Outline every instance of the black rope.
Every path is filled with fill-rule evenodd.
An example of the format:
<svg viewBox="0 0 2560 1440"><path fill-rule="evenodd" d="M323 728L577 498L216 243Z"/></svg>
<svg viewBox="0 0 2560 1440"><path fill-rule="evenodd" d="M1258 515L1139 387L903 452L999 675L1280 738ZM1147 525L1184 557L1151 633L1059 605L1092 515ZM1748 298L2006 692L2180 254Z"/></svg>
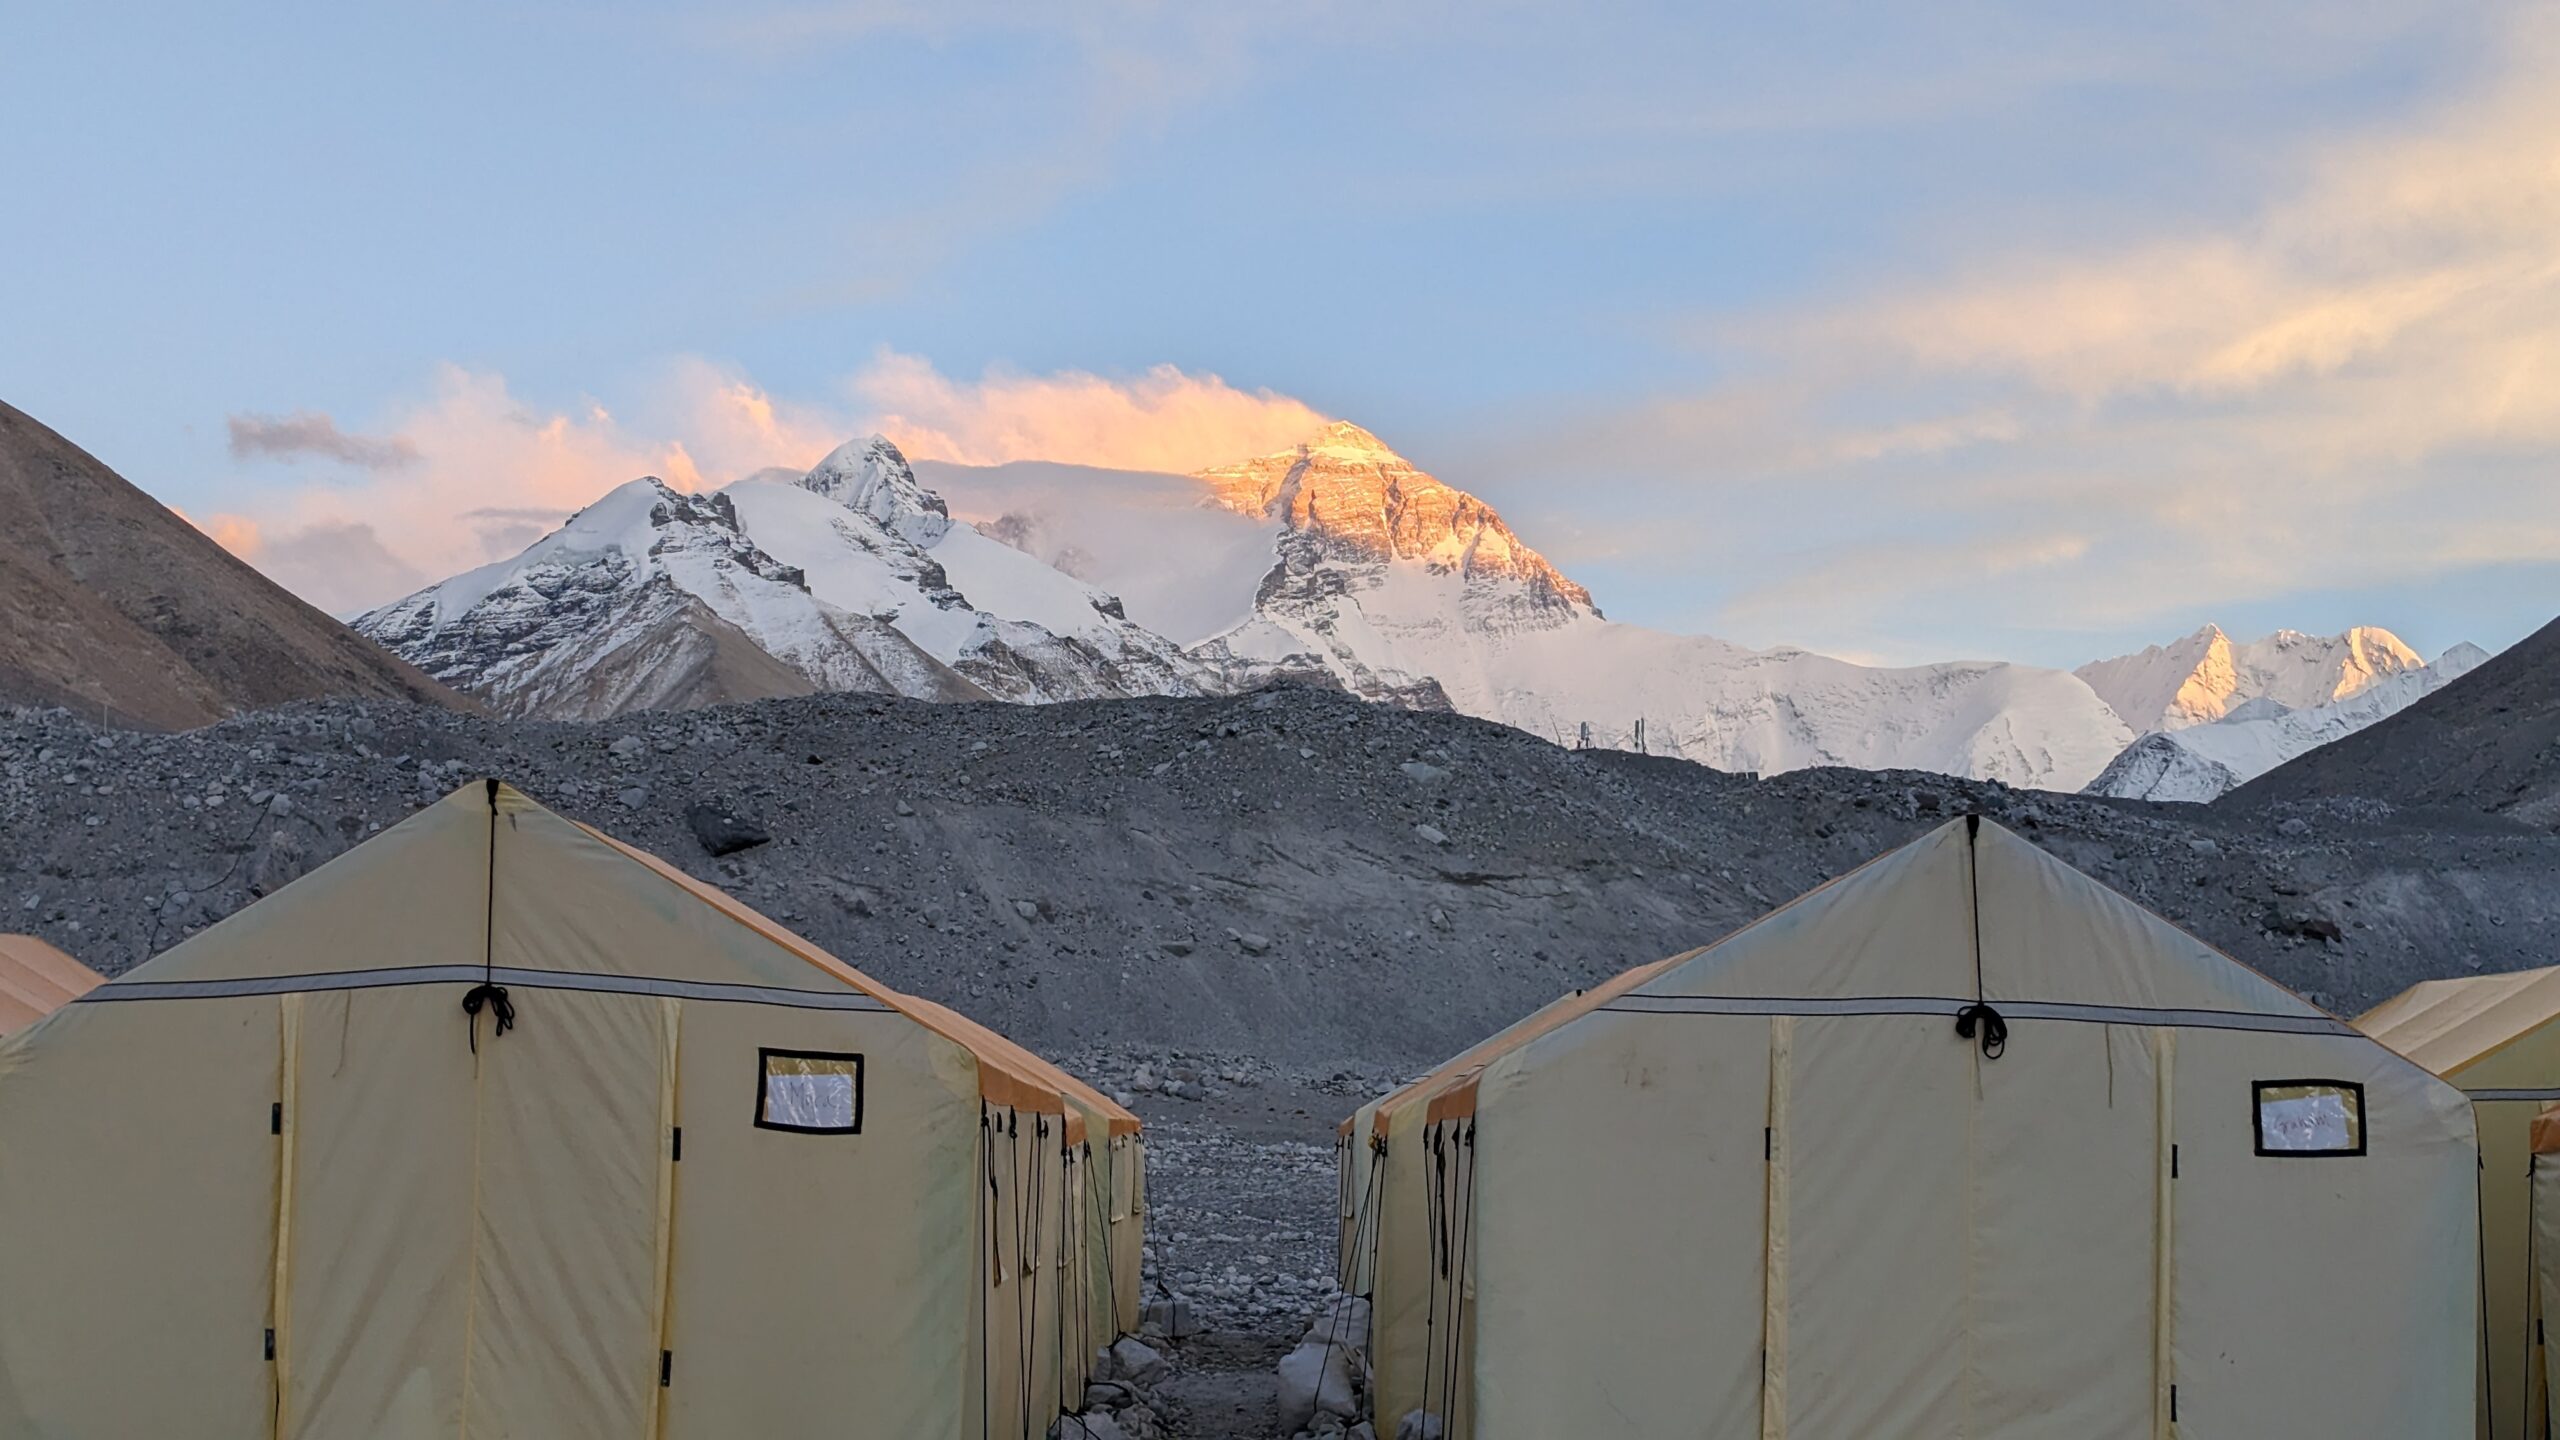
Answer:
<svg viewBox="0 0 2560 1440"><path fill-rule="evenodd" d="M1978 1038L1982 1057L1997 1060L2004 1053L2009 1033L2005 1018L1988 1002L1985 984L1978 871L1978 837L1982 818L1978 812L1966 815L1968 845L1967 866L1971 914L1973 959L1976 981L1976 1001L1959 1009L1954 1020L1957 1037L1970 1043Z"/></svg>
<svg viewBox="0 0 2560 1440"><path fill-rule="evenodd" d="M1429 1267L1426 1274L1426 1331L1421 1410L1426 1417L1430 1415L1433 1384L1437 1368L1439 1279L1444 1272L1442 1246L1444 1156L1439 1125L1428 1127L1428 1142L1432 1151L1432 1162L1425 1170L1427 1204L1431 1212Z"/></svg>
<svg viewBox="0 0 2560 1440"><path fill-rule="evenodd" d="M2481 1327L2481 1393L2489 1435L2497 1435L2494 1375L2487 1343L2490 1315L2486 1283L2488 1273L2485 1216L2485 1156L2475 1162L2475 1180L2476 1238L2479 1267L2479 1323ZM2535 1283L2529 1275L2528 1285Z"/></svg>
<svg viewBox="0 0 2560 1440"><path fill-rule="evenodd" d="M2536 1363L2541 1347L2538 1340L2541 1325L2538 1244L2538 1228L2532 1211L2539 1198L2535 1191L2539 1157L2529 1154L2527 1176L2528 1197L2526 1235L2527 1240L2525 1342L2521 1377L2524 1383L2524 1400L2539 1426L2543 1440L2549 1440L2550 1406L2535 1404L2534 1382ZM2482 1194L2478 1206L2483 1227L2479 1242L2482 1262L2481 1295L2484 1328L2487 1320L2485 1198ZM2481 1175L2485 1178L2485 1155L2480 1163ZM2543 1379L2547 1390L2549 1377Z"/></svg>
<svg viewBox="0 0 2560 1440"><path fill-rule="evenodd" d="M499 781L493 776L485 781L489 815L486 886L484 893L484 981L465 993L461 1003L466 1014L470 1049L476 1056L478 1016L484 1007L492 1010L496 1021L493 1037L502 1036L515 1026L515 1011L506 989L494 983L494 905Z"/></svg>
<svg viewBox="0 0 2560 1440"><path fill-rule="evenodd" d="M2005 1020L1996 1009L1987 1003L1978 1002L1961 1007L1956 1016L1956 1033L1962 1040L1975 1040L1979 1031L1979 1043L1983 1056L1988 1059L2000 1059L2008 1038L2008 1028Z"/></svg>
<svg viewBox="0 0 2560 1440"><path fill-rule="evenodd" d="M1021 1440L1029 1440L1031 1404L1033 1393L1033 1347L1036 1337L1034 1305L1027 1297L1027 1287L1018 1284L1016 1297L1017 1387ZM1036 1276L1036 1259L1031 1240L1026 1238L1025 1218L1026 1204L1036 1205L1036 1198L1028 1194L1031 1185L1037 1182L1037 1171L1028 1182L1024 1179L1018 1121L1018 1109L1009 1112L1007 1131L1010 1172L1015 1180L1013 1219L1018 1259L1028 1276Z"/></svg>
<svg viewBox="0 0 2560 1440"><path fill-rule="evenodd" d="M1461 1393L1464 1318L1464 1288L1472 1241L1472 1197L1475 1163L1475 1121L1468 1120L1463 1135L1465 1173L1457 1204L1461 1206L1458 1228L1458 1256L1450 1284L1452 1328L1448 1360L1448 1377L1444 1392L1445 1414L1444 1434L1457 1435L1463 1397Z"/></svg>
<svg viewBox="0 0 2560 1440"><path fill-rule="evenodd" d="M471 1051L476 1054L477 1018L484 1006L493 1010L495 1021L493 1036L502 1036L514 1027L516 1016L508 992L504 987L486 983L468 990L462 1000L462 1007L469 1018Z"/></svg>
<svg viewBox="0 0 2560 1440"><path fill-rule="evenodd" d="M1062 1248L1060 1252L1059 1282L1056 1302L1060 1312L1053 1330L1053 1359L1052 1398L1063 1412L1068 1408L1065 1404L1065 1375L1063 1362L1067 1323L1069 1290L1073 1275L1071 1252ZM1062 1247L1070 1243L1067 1224L1068 1208L1066 1201L1072 1182L1072 1152L1066 1144L1062 1117L1061 1134L1059 1204L1060 1240Z"/></svg>
<svg viewBox="0 0 2560 1440"><path fill-rule="evenodd" d="M1385 1139L1375 1139L1372 1175L1375 1209L1369 1233L1366 1273L1370 1287L1364 1292L1371 1299L1373 1339L1376 1322L1374 1307L1378 1263L1384 1226L1383 1203L1385 1184L1385 1163L1390 1150Z"/></svg>
<svg viewBox="0 0 2560 1440"><path fill-rule="evenodd" d="M1344 1281L1357 1278L1353 1270L1362 1242L1375 1218L1371 1198L1376 1194L1383 1171L1374 1156L1362 1197L1355 1205L1351 1235L1337 1238L1343 1254L1338 1259L1337 1270ZM1318 1389L1320 1398L1325 1376L1330 1375L1332 1357L1340 1342L1340 1331L1351 1304L1361 1298L1345 1287L1337 1295L1327 1329L1326 1355L1319 1371ZM1345 1201L1350 1199L1353 1187L1345 1164L1340 1191ZM1370 1319L1370 1330L1373 1337L1377 1323L1373 1307ZM1349 1152L1347 1141L1343 1148Z"/></svg>
<svg viewBox="0 0 2560 1440"><path fill-rule="evenodd" d="M989 1192L987 1205L989 1218L985 1227L989 1238L991 1253L989 1277L991 1290L1002 1287L1003 1266L1001 1244L1002 1197L994 1166L993 1126L990 1112L982 1107L982 1149Z"/></svg>
<svg viewBox="0 0 2560 1440"><path fill-rule="evenodd" d="M988 1202L979 1212L980 1228L997 1251L989 1262L988 1285L982 1289L982 1303L991 1307L994 1302L992 1291L1001 1267L1000 1237L995 1221L1000 1208L993 1163L991 1112L982 1101L981 1127L982 1137L982 1164L989 1190ZM975 1348L981 1357L981 1440L991 1440L993 1386L994 1376L986 1326L982 1326Z"/></svg>

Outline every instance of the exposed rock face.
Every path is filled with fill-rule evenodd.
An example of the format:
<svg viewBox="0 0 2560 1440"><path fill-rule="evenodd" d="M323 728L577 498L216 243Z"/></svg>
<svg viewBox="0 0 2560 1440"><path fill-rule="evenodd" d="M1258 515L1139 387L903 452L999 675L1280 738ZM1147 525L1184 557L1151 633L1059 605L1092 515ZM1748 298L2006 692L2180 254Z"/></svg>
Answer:
<svg viewBox="0 0 2560 1440"><path fill-rule="evenodd" d="M887 693L913 698L1040 702L1147 694L1198 695L1219 688L1217 669L1126 620L1114 598L954 521L888 440L875 435L840 447L803 476L748 479L712 495L686 495L651 477L621 487L515 558L468 573L361 617L357 626L430 670L516 714L568 718L829 691Z"/></svg>
<svg viewBox="0 0 2560 1440"><path fill-rule="evenodd" d="M0 403L0 509L11 518L0 530L0 702L64 704L123 723L171 729L202 725L243 710L329 696L400 698L448 704L464 703L423 673L288 593L72 443L16 409Z"/></svg>
<svg viewBox="0 0 2560 1440"><path fill-rule="evenodd" d="M2241 783L2228 767L2202 756L2167 733L2156 733L2142 737L2126 749L2084 790L2089 794L2166 801L2206 802L2217 798Z"/></svg>
<svg viewBox="0 0 2560 1440"><path fill-rule="evenodd" d="M941 540L952 524L944 499L922 486L902 453L885 436L876 434L839 446L796 483L874 521L920 547L929 547Z"/></svg>
<svg viewBox="0 0 2560 1440"><path fill-rule="evenodd" d="M2380 627L2358 626L2334 637L2284 630L2251 642L2235 642L2217 626L2209 625L2171 644L2084 665L2075 671L2139 734L2221 721L2251 700L2266 699L2288 710L2308 709L2340 701L2387 677L2421 668L2425 662L2395 635Z"/></svg>
<svg viewBox="0 0 2560 1440"><path fill-rule="evenodd" d="M2392 716L2275 769L2233 795L2230 806L2317 802L2340 796L2370 797L2393 805L2488 812L2542 830L2560 830L2560 621L2556 621Z"/></svg>
<svg viewBox="0 0 2560 1440"><path fill-rule="evenodd" d="M1293 450L1199 472L1218 504L1280 522L1290 534L1308 538L1306 559L1419 561L1434 573L1519 582L1537 603L1598 614L1590 595L1517 537L1488 504L1419 470L1366 430L1341 421ZM1282 568L1291 568L1285 547Z"/></svg>
<svg viewBox="0 0 2560 1440"><path fill-rule="evenodd" d="M1444 707L1513 725L1557 742L1674 755L1730 770L1768 773L1814 765L1933 769L2031 786L2077 789L2134 737L2087 685L2062 672L1979 661L1885 670L1791 649L1757 651L1709 637L1666 634L1606 620L1585 591L1516 537L1488 505L1418 470L1361 428L1336 424L1292 451L1201 473L1216 502L1275 522L1273 559L1248 618L1195 647L1240 687L1288 670L1322 670L1352 694L1418 708Z"/></svg>
<svg viewBox="0 0 2560 1440"><path fill-rule="evenodd" d="M2259 694L2228 708L2218 720L2154 732L2135 742L2087 788L2088 793L2169 801L2208 801L2298 756L2353 734L2408 707L2469 672L2488 657L2478 647L2459 643L2425 667L2393 670L2379 678L2357 679L2374 672L2353 660L2355 647L2343 646L2351 663L2341 670L2322 665L2323 683L2354 687L2344 698L2301 709L2290 709L2271 694Z"/></svg>
<svg viewBox="0 0 2560 1440"><path fill-rule="evenodd" d="M468 689L510 713L588 719L632 710L839 690L879 691L935 699L984 698L984 692L920 651L890 624L819 604L809 595L804 574L761 550L741 531L735 506L726 495L689 495L648 476L618 488L515 559L476 570L358 618L357 627L444 680Z"/></svg>

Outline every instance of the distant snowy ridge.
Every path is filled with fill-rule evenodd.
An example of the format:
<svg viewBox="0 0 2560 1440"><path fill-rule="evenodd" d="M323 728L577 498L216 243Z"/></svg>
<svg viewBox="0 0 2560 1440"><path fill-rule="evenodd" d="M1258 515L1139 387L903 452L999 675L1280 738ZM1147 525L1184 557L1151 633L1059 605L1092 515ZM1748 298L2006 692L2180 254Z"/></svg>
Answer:
<svg viewBox="0 0 2560 1440"><path fill-rule="evenodd" d="M1426 474L1358 426L1335 425L1292 450L1200 473L1216 502L1274 523L1273 558L1249 616L1194 648L1240 684L1260 671L1317 665L1352 692L1402 703L1440 703L1574 745L1634 748L1639 720L1645 749L1732 770L1768 773L1819 765L1927 769L2043 788L2078 788L2132 739L2132 733L2085 683L2064 672L1986 661L1885 670L1791 649L1756 651L1708 637L1678 636L1606 620L1588 593L1525 543L1485 503Z"/></svg>
<svg viewBox="0 0 2560 1440"><path fill-rule="evenodd" d="M2218 627L2210 624L2171 644L2084 665L2075 670L2137 733L2164 731L2217 722L2252 700L2267 699L2288 710L2310 709L2347 698L2384 678L2423 667L2423 660L2394 634L2378 627L2359 626L2335 636L2316 636L2286 629L2252 642L2235 642Z"/></svg>
<svg viewBox="0 0 2560 1440"><path fill-rule="evenodd" d="M437 676L515 713L565 719L812 691L867 691L930 699L1052 700L1203 692L1217 684L1215 670L1123 618L1113 598L956 522L882 436L847 444L789 483L759 476L710 495L683 494L652 477L621 486L515 557L473 570L358 618L356 627Z"/></svg>
<svg viewBox="0 0 2560 1440"><path fill-rule="evenodd" d="M994 534L960 518L890 440L874 434L841 446L807 471L766 470L704 496L644 478L618 488L527 549L360 617L355 626L438 677L513 713L568 718L826 690L1017 702L1225 693L1275 682L1320 681L1396 706L1454 709L1570 744L1645 750L1736 771L1770 773L1814 766L1926 770L2048 789L2207 796L2407 703L2462 659L2427 666L2386 630L2233 642L2217 628L2071 672L1993 661L1875 668L1788 647L1763 650L1615 622L1481 499L1429 475L1361 427L1339 422L1285 450L1179 477L1154 476L1145 504L1098 513L1091 483L1073 483L1056 515L982 509ZM1135 624L1115 594L1147 594L1155 625ZM1091 548L1042 536L1088 536Z"/></svg>
<svg viewBox="0 0 2560 1440"><path fill-rule="evenodd" d="M2479 647L2465 643L2452 646L2429 665L2374 668L2340 699L2292 710L2271 695L2261 694L2229 709L2221 719L2152 732L2128 748L2088 787L2086 793L2166 801L2207 802L2292 759L2393 715L2465 674L2489 657ZM2356 664L2357 653L2397 658L2410 652L2387 632L2367 629L2291 647L2297 654L2324 647ZM2270 640L2313 641L2284 631ZM2355 644L2359 637L2378 637L2383 643ZM2342 684L2355 672L2342 670Z"/></svg>
<svg viewBox="0 0 2560 1440"><path fill-rule="evenodd" d="M655 476L623 484L514 558L475 569L357 618L353 626L445 682L470 690L507 712L558 718L596 718L629 710L831 690L872 690L939 699L984 698L982 692L880 620L821 604L810 595L801 572L763 551L744 532L727 496L680 493Z"/></svg>

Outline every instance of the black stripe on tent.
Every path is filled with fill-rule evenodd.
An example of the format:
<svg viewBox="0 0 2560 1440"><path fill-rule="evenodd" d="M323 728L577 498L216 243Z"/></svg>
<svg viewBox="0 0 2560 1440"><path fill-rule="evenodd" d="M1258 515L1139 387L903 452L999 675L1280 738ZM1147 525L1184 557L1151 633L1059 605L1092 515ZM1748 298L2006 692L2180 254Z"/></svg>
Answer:
<svg viewBox="0 0 2560 1440"><path fill-rule="evenodd" d="M77 1003L228 998L449 983L480 983L489 978L530 988L632 994L813 1009L887 1012L892 1007L852 989L818 991L717 982L672 980L604 974L465 965L443 965L216 980L164 981L112 981L94 988Z"/></svg>
<svg viewBox="0 0 2560 1440"><path fill-rule="evenodd" d="M1838 1016L1952 1016L1974 1001L1962 998L1914 996L1854 997L1741 997L1628 995L1600 1007L1604 1011L1623 1013L1732 1015L1815 1017ZM2005 1000L2000 1002L2005 1016L2095 1023L2353 1036L2362 1034L2346 1023L2328 1016L2263 1014L2254 1012Z"/></svg>
<svg viewBox="0 0 2560 1440"><path fill-rule="evenodd" d="M2489 1088L2464 1090L2464 1095L2475 1102L2520 1101L2545 1101L2560 1100L2560 1087L2538 1088Z"/></svg>

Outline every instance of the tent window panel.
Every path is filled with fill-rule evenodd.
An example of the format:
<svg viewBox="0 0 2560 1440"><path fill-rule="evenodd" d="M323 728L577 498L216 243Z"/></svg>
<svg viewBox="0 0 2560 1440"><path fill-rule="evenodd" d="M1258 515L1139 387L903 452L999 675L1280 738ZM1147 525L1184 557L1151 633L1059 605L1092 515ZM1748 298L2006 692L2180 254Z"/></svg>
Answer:
<svg viewBox="0 0 2560 1440"><path fill-rule="evenodd" d="M2349 1081L2302 1079L2254 1082L2253 1088L2257 1154L2261 1156L2349 1157L2367 1154L2363 1085Z"/></svg>
<svg viewBox="0 0 2560 1440"><path fill-rule="evenodd" d="M859 1134L863 1112L863 1055L856 1053L817 1052L764 1048L759 1051L760 1072L755 1123L756 1127L802 1134Z"/></svg>

